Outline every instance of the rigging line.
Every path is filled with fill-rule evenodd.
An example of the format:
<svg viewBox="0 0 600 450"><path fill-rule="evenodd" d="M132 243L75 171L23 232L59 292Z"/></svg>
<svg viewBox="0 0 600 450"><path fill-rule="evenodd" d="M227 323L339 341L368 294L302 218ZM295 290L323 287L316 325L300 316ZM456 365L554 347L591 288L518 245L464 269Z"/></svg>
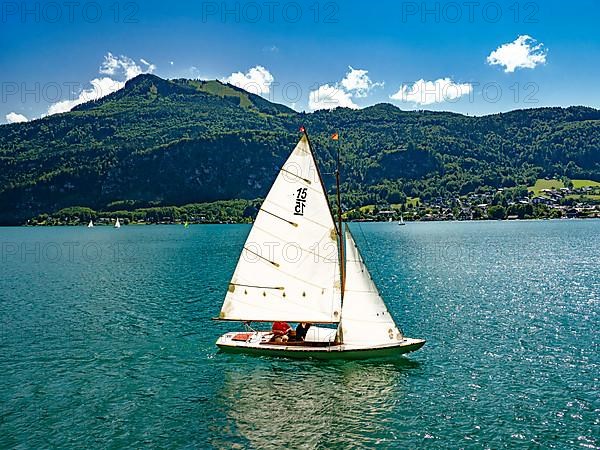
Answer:
<svg viewBox="0 0 600 450"><path fill-rule="evenodd" d="M376 283L371 275L367 269L367 273L375 290L373 293L381 297L381 293L380 293ZM358 226L367 246L370 247L369 241L368 241L364 231L360 222L358 222ZM400 333L400 334L404 335L403 329L399 327L394 320L394 315L390 314L388 309L388 313L392 321ZM358 254L359 259L363 259L363 257L355 241L354 245L356 249L356 253ZM375 267L375 271L380 280L384 280L383 279L380 272L376 265ZM362 265L366 268L367 266L363 260ZM348 231L352 234L349 228ZM387 304L386 309L387 311Z"/></svg>
<svg viewBox="0 0 600 450"><path fill-rule="evenodd" d="M251 321L246 321L245 323L244 321L244 326L251 331L255 333L258 331L251 326Z"/></svg>
<svg viewBox="0 0 600 450"><path fill-rule="evenodd" d="M295 227L298 227L298 224L294 222L290 221L271 212L266 210L261 207L260 210L274 217L286 222L291 225Z"/></svg>
<svg viewBox="0 0 600 450"><path fill-rule="evenodd" d="M312 147L312 145L307 132L304 127L304 135L307 141L310 155L313 163L316 169L321 188L325 196L325 198L330 214L330 216L338 233L341 234L342 230L337 230L338 227L335 220L327 194L327 191L317 162L316 155Z"/></svg>
<svg viewBox="0 0 600 450"><path fill-rule="evenodd" d="M369 252L373 254L373 251L368 240L367 239L361 224L361 222L357 222L362 235L367 247L369 248ZM376 264L374 267L376 273L380 280L384 280ZM363 259L362 263L366 268L366 264L357 246L357 249L358 255L360 259ZM377 284L373 281L371 276L369 276L369 277L375 286L378 291Z"/></svg>

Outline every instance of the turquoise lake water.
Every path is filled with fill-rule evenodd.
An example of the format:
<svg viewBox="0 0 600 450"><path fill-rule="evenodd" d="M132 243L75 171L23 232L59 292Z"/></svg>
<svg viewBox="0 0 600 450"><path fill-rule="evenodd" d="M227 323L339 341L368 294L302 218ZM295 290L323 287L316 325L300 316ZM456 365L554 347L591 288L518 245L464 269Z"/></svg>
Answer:
<svg viewBox="0 0 600 450"><path fill-rule="evenodd" d="M96 447L235 448L600 448L600 220L547 221L428 223L351 225L357 241L392 314L408 336L428 339L424 348L394 362L325 362L262 358L221 354L213 344L219 335L236 328L236 324L210 321L217 314L249 227L244 225L144 226L80 228L1 228L0 236L0 448Z"/></svg>

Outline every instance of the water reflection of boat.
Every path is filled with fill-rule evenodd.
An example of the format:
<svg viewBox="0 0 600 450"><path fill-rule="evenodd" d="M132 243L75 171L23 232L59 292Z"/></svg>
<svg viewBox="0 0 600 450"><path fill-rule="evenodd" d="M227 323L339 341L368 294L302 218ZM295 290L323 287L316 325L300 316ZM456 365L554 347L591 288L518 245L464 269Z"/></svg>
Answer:
<svg viewBox="0 0 600 450"><path fill-rule="evenodd" d="M333 362L326 364L310 361L273 361L257 366L224 364L223 385L217 396L229 426L224 434L218 434L210 444L218 448L225 447L231 448L235 444L249 448L274 448L283 445L289 448L372 448L378 446L394 446L399 436L394 428L390 426L389 418L397 407L398 401L403 398L406 378L411 371L418 370L421 363L402 358L392 362Z"/></svg>

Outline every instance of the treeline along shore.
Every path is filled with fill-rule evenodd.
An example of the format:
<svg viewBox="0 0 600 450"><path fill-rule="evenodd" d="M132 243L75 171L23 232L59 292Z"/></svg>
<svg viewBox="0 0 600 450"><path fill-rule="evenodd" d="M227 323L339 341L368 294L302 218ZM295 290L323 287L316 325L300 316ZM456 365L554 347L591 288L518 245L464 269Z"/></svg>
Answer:
<svg viewBox="0 0 600 450"><path fill-rule="evenodd" d="M264 197L298 138L299 124L308 130L329 195L334 193L336 153L340 150L343 208L348 220L396 219L402 212L407 220L420 220L595 216L600 178L600 110L581 106L562 108L535 108L477 117L447 112L405 111L391 104L379 104L357 110L342 108L302 113L220 81L166 80L146 73L128 81L122 89L96 101L76 106L72 111L27 122L0 126L0 225L73 223L91 218L99 222L114 220L119 216L132 223L191 222L240 222L251 221L259 199ZM334 132L340 140L330 139Z"/></svg>

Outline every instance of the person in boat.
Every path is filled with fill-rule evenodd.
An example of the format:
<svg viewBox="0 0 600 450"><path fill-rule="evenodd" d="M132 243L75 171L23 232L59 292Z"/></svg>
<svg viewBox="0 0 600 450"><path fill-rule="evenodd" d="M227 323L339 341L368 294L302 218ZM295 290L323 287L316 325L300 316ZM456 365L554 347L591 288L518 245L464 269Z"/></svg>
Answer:
<svg viewBox="0 0 600 450"><path fill-rule="evenodd" d="M277 342L287 342L292 331L291 327L288 323L284 322L274 322L272 327L272 331L273 335L272 341Z"/></svg>
<svg viewBox="0 0 600 450"><path fill-rule="evenodd" d="M306 337L308 331L311 326L311 324L310 323L302 322L297 325L295 332L295 336L296 340L300 341L304 341Z"/></svg>

